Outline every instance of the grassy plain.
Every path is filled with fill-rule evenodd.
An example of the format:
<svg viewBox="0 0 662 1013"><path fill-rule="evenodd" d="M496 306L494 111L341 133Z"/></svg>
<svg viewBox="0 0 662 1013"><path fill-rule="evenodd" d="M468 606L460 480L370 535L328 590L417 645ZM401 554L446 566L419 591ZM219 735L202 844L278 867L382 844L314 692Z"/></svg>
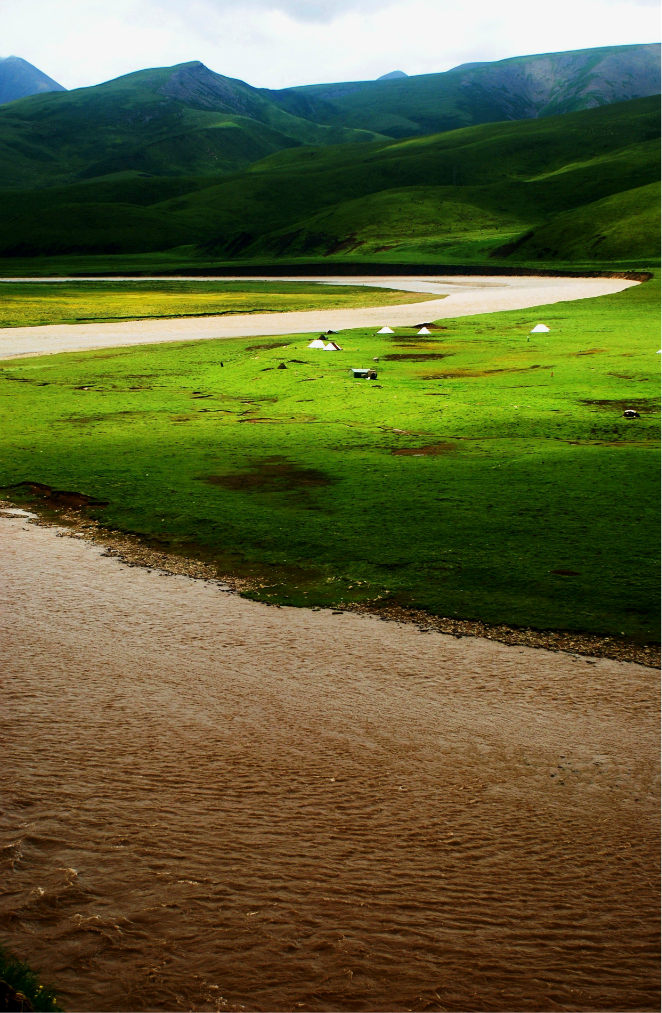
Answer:
<svg viewBox="0 0 662 1013"><path fill-rule="evenodd" d="M33 481L107 502L95 512L108 527L139 534L153 544L218 561L219 571L260 574L262 587L255 594L267 601L326 606L356 601L395 602L443 616L656 640L658 404L657 362L659 282L655 280L613 296L527 310L448 320L423 340L411 329L399 329L392 338L363 329L341 333L342 353L313 352L302 336L177 344L77 353L6 362L0 371L3 487ZM347 367L371 365L379 357L377 381L352 380ZM528 335L538 321L551 327L550 334ZM642 416L630 422L621 416L631 406Z"/></svg>
<svg viewBox="0 0 662 1013"><path fill-rule="evenodd" d="M439 296L357 286L332 286L316 283L203 281L184 281L153 282L92 281L67 283L0 283L0 327L177 317L364 307L424 302Z"/></svg>

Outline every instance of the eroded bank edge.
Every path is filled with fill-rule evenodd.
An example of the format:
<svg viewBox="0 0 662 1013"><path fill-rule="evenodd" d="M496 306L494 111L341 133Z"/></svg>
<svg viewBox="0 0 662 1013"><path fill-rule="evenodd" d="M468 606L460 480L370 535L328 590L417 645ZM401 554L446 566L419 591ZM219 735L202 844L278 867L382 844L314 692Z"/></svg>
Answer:
<svg viewBox="0 0 662 1013"><path fill-rule="evenodd" d="M491 640L509 646L529 647L589 658L602 658L639 664L651 668L661 668L660 644L638 644L626 638L606 637L565 630L537 630L533 628L486 624L478 620L452 619L387 601L378 604L368 603L345 603L337 607L330 606L325 609L339 615L346 613L372 615L382 620L415 625L421 633L437 632L458 638L473 637ZM218 565L185 555L151 547L139 536L105 528L100 522L87 516L83 510L67 509L55 515L32 504L25 511L25 504L5 498L0 500L0 516L56 529L59 536L81 539L106 549L103 555L112 557L128 566L137 566L169 576L183 576L212 583L224 590L275 608L282 608L281 604L264 601L258 593L264 582L259 576L241 576L229 571L221 571ZM322 607L311 606L311 611L321 611Z"/></svg>

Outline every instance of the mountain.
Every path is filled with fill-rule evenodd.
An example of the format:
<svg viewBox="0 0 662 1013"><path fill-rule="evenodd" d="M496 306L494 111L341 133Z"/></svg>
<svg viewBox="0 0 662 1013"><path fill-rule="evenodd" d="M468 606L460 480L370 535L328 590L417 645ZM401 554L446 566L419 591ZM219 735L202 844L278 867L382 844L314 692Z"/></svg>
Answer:
<svg viewBox="0 0 662 1013"><path fill-rule="evenodd" d="M396 70L380 76L377 80L380 81L406 78L409 76L401 70Z"/></svg>
<svg viewBox="0 0 662 1013"><path fill-rule="evenodd" d="M395 137L423 135L486 122L542 117L585 109L660 93L660 44L614 47L519 57L491 63L464 64L445 73L421 75L399 79L305 86L263 93L288 111L319 123L330 125L338 123Z"/></svg>
<svg viewBox="0 0 662 1013"><path fill-rule="evenodd" d="M189 257L220 259L372 258L410 262L583 259L612 260L658 256L659 96L659 47L641 45L520 58L481 65L466 65L443 74L271 91L217 74L198 62L136 72L95 87L28 96L0 107L0 256L138 253L187 248Z"/></svg>
<svg viewBox="0 0 662 1013"><path fill-rule="evenodd" d="M0 108L0 186L32 187L128 172L168 176L231 173L286 147L374 140L375 132L315 123L284 110L248 84L216 74L199 62L135 72L98 86L28 97Z"/></svg>
<svg viewBox="0 0 662 1013"><path fill-rule="evenodd" d="M66 89L28 62L16 56L12 56L5 58L0 58L0 105L28 96L48 92L62 92Z"/></svg>
<svg viewBox="0 0 662 1013"><path fill-rule="evenodd" d="M659 93L659 45L640 45L523 57L493 63L464 65L446 73L409 77L397 70L376 81L309 86L280 90L257 89L242 81L217 74L197 61L171 67L142 70L93 87L67 92L42 75L41 87L60 88L17 100L0 107L0 187L35 188L130 173L168 177L215 176L237 172L277 152L291 148L367 142L436 133L482 123L547 117L579 109L596 107ZM14 57L0 63L9 76L23 67L41 73Z"/></svg>
<svg viewBox="0 0 662 1013"><path fill-rule="evenodd" d="M557 116L478 125L431 136L325 146L291 146L226 177L142 177L128 175L30 191L0 191L0 256L147 252L187 246L186 256L208 265L210 261L300 259L345 258L420 263L461 263L551 260L623 260L659 257L659 97L650 97Z"/></svg>

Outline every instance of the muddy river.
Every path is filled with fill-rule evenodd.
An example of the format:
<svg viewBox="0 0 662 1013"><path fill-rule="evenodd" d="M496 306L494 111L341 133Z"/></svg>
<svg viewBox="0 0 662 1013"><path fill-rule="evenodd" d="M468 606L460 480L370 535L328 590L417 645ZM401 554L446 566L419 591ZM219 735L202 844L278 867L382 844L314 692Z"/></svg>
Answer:
<svg viewBox="0 0 662 1013"><path fill-rule="evenodd" d="M344 278L328 276L324 278L281 278L280 281L305 281L333 285L361 285L435 294L443 298L420 303L367 308L234 314L193 318L148 319L107 323L100 322L0 328L0 359L85 349L192 340L309 333L358 327L409 326L426 321L506 310L521 309L617 293L640 283L626 278L534 277L505 276L493 277L416 277L398 278L371 276ZM249 280L267 282L275 279L257 277ZM44 279L53 285L67 279ZM146 278L124 278L144 282ZM26 278L12 281L31 281Z"/></svg>
<svg viewBox="0 0 662 1013"><path fill-rule="evenodd" d="M637 665L456 638L372 617L252 604L210 583L125 565L89 543L16 517L0 519L3 722L2 936L16 952L32 961L60 991L66 1010L385 1011L655 1010L657 982L657 671Z"/></svg>

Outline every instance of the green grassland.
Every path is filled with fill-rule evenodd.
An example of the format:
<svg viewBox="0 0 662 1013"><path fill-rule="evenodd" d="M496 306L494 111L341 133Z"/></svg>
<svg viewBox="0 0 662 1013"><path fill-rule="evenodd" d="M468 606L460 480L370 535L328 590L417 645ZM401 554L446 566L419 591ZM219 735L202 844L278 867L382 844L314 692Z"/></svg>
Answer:
<svg viewBox="0 0 662 1013"><path fill-rule="evenodd" d="M646 259L659 258L659 100L656 96L548 118L484 124L424 137L345 144L289 147L225 177L141 178L130 172L66 187L0 192L0 255L12 270L12 258L65 255L130 256L162 251L170 264L210 264L327 261L422 263L528 263Z"/></svg>
<svg viewBox="0 0 662 1013"><path fill-rule="evenodd" d="M657 359L659 285L657 279L614 296L446 321L425 338L406 328L386 337L362 328L341 333L342 353L309 351L305 337L196 342L76 353L5 362L0 372L3 451L0 482L19 498L29 482L84 494L106 504L92 510L106 526L140 535L154 545L217 561L219 572L251 573L261 586L253 595L277 603L336 605L358 601L423 608L434 614L549 629L581 630L645 641L657 639L658 443ZM371 365L379 357L377 381L351 379L347 367ZM548 323L550 334L528 335L537 322ZM639 410L641 419L623 419L624 408Z"/></svg>
<svg viewBox="0 0 662 1013"><path fill-rule="evenodd" d="M360 286L329 286L319 283L285 282L278 280L271 282L179 281L30 283L1 283L0 288L0 327L6 327L174 317L319 310L407 304L432 300L440 296Z"/></svg>

